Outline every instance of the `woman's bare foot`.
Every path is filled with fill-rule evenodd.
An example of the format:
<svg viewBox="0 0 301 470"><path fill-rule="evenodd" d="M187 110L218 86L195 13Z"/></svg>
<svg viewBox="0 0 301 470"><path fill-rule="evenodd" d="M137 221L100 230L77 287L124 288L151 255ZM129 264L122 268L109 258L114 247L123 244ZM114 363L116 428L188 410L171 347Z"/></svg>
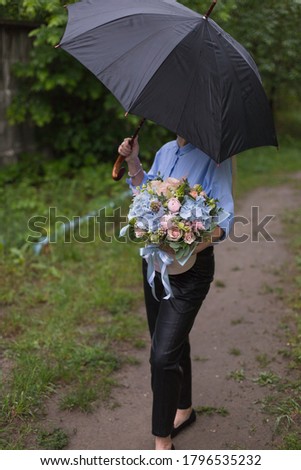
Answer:
<svg viewBox="0 0 301 470"><path fill-rule="evenodd" d="M172 441L170 436L166 437L158 437L158 435L155 439L155 450L171 450L172 448Z"/></svg>
<svg viewBox="0 0 301 470"><path fill-rule="evenodd" d="M178 409L175 417L174 424L174 428L176 428L182 424L187 420L188 420L190 416L192 411L192 407L190 407L186 409Z"/></svg>

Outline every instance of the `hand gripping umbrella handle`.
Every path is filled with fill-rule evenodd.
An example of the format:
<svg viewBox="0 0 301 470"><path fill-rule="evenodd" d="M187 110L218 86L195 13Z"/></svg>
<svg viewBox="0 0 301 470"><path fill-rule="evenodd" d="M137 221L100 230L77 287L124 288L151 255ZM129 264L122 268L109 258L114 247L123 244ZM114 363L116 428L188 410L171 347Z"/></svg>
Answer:
<svg viewBox="0 0 301 470"><path fill-rule="evenodd" d="M125 168L122 168L122 165L125 159L125 157L121 155L118 155L117 159L113 167L112 173L112 177L115 181L119 181L123 176L125 172ZM129 143L132 148L134 141L141 129L146 119L144 117L140 122L133 135Z"/></svg>

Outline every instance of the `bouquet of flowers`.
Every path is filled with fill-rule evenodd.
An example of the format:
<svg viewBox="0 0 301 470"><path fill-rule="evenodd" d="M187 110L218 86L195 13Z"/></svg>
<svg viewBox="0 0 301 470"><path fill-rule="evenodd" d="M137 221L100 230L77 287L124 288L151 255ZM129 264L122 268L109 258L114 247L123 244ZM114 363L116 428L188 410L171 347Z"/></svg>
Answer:
<svg viewBox="0 0 301 470"><path fill-rule="evenodd" d="M165 180L159 177L149 181L144 185L136 190L128 214L128 225L122 229L120 235L124 235L128 232L130 240L144 242L147 247L139 252L149 262L149 284L153 284L154 273L153 262L158 261L160 265L162 280L168 284L166 276L166 267L175 259L163 248L172 248L179 263L183 265L190 257L198 243L202 241L210 240L210 234L218 224L222 210L217 204L218 200L208 197L201 185L197 184L191 187L186 178L181 179L169 178Z"/></svg>

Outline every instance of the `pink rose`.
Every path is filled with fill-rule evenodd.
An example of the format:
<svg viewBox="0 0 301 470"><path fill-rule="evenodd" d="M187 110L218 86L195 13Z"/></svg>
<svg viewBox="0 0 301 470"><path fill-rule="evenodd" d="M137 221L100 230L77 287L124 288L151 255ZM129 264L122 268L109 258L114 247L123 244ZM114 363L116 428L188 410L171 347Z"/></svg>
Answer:
<svg viewBox="0 0 301 470"><path fill-rule="evenodd" d="M182 181L175 178L173 178L169 177L161 183L161 184L157 191L157 194L163 194L165 197L170 198L182 183Z"/></svg>
<svg viewBox="0 0 301 470"><path fill-rule="evenodd" d="M192 229L197 232L200 232L205 230L205 228L202 222L197 220L192 222Z"/></svg>
<svg viewBox="0 0 301 470"><path fill-rule="evenodd" d="M180 201L176 198L170 198L170 200L168 202L168 208L170 212L175 213L179 212L181 205Z"/></svg>
<svg viewBox="0 0 301 470"><path fill-rule="evenodd" d="M171 227L172 223L173 215L169 214L171 215L166 215L162 216L161 220L160 221L160 227L165 231L166 231Z"/></svg>
<svg viewBox="0 0 301 470"><path fill-rule="evenodd" d="M141 229L137 227L136 227L134 231L135 233L136 238L143 238L143 237L145 234L146 233L145 230Z"/></svg>
<svg viewBox="0 0 301 470"><path fill-rule="evenodd" d="M172 226L167 232L167 236L166 238L170 241L174 241L174 242L178 241L182 237L183 233L177 226Z"/></svg>
<svg viewBox="0 0 301 470"><path fill-rule="evenodd" d="M166 184L171 188L176 189L182 184L182 180L177 179L172 177L168 177L165 181Z"/></svg>
<svg viewBox="0 0 301 470"><path fill-rule="evenodd" d="M195 234L194 236L193 232L186 232L184 236L184 239L185 243L190 244L192 244L196 239Z"/></svg>
<svg viewBox="0 0 301 470"><path fill-rule="evenodd" d="M158 195L160 195L162 191L161 192L161 187L163 183L162 181L158 180L153 180L149 182L149 184L152 190Z"/></svg>

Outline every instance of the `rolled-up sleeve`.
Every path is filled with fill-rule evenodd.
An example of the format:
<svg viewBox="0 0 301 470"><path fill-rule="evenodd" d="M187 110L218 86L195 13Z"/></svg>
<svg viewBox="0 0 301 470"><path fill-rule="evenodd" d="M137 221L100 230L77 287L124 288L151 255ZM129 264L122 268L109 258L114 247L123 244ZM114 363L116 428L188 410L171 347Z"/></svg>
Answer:
<svg viewBox="0 0 301 470"><path fill-rule="evenodd" d="M151 180L157 177L158 175L158 160L157 156L159 152L157 152L153 163L151 168L149 172L144 171L144 174L143 179L139 186L134 186L132 183L132 178L128 178L126 181L132 191L134 191L138 188L137 187L141 188L143 185L147 183L147 181Z"/></svg>
<svg viewBox="0 0 301 470"><path fill-rule="evenodd" d="M225 232L221 240L227 238L233 226L234 218L234 202L232 192L232 163L231 159L227 159L227 160L218 165L212 161L210 171L209 171L205 189L210 197L218 199L218 206L223 209L224 213L222 212L218 225Z"/></svg>
<svg viewBox="0 0 301 470"><path fill-rule="evenodd" d="M146 184L149 179L150 179L148 174L144 171L144 176L142 181L140 185L139 184L140 189L144 184ZM135 191L137 187L132 184L132 178L127 178L126 181L129 186L129 188L133 191Z"/></svg>

